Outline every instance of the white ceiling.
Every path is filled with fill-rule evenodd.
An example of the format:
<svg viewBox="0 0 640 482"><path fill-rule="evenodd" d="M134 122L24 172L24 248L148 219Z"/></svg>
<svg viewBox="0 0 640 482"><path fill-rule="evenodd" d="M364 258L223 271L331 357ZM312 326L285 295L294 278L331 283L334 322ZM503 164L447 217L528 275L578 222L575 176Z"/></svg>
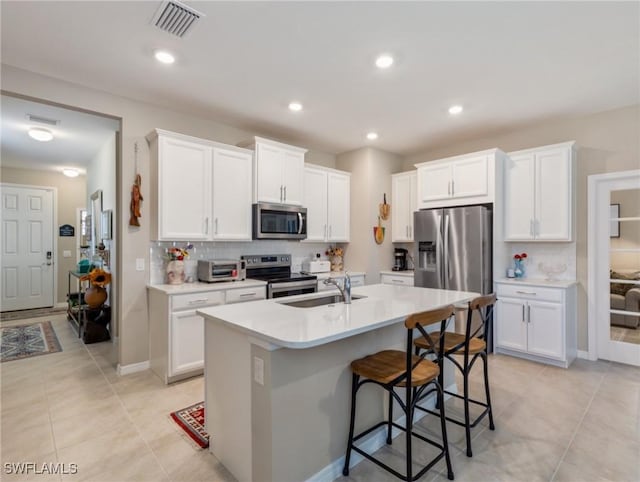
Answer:
<svg viewBox="0 0 640 482"><path fill-rule="evenodd" d="M2 166L55 171L60 171L64 168L75 168L84 173L92 160L109 139L113 139L119 127L119 121L108 118L43 104L9 96L3 95L1 99L1 111ZM32 127L41 127L50 130L54 135L54 140L47 142L39 142L28 136L27 131ZM28 114L59 121L56 126L29 121Z"/></svg>
<svg viewBox="0 0 640 482"><path fill-rule="evenodd" d="M180 39L155 28L150 21L161 2L22 2L2 2L2 62L7 64L133 98L208 117L334 154L369 144L401 154L561 116L574 116L640 103L640 2L186 2L207 15L186 38ZM171 67L158 64L151 55L156 48L170 48L179 60ZM397 60L392 68L383 72L372 65L380 52L391 52ZM465 113L453 118L446 110L454 103L464 104ZM286 106L293 99L303 102L303 112L290 113ZM364 135L374 129L381 135L377 141L367 141Z"/></svg>

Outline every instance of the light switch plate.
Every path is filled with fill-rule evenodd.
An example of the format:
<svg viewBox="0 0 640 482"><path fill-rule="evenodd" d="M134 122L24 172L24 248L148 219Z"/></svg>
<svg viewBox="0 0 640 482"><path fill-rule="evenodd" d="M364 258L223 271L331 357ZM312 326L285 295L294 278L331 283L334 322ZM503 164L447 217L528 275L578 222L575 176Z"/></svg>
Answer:
<svg viewBox="0 0 640 482"><path fill-rule="evenodd" d="M144 271L145 269L145 259L143 258L136 258L136 270L139 271Z"/></svg>
<svg viewBox="0 0 640 482"><path fill-rule="evenodd" d="M63 250L63 258L70 258L72 255L70 250Z"/></svg>

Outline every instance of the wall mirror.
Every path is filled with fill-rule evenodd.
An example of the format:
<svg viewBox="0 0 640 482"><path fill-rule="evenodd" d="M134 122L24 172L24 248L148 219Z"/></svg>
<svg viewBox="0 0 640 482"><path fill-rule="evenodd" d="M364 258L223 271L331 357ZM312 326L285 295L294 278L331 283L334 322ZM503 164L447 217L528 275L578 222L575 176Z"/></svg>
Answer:
<svg viewBox="0 0 640 482"><path fill-rule="evenodd" d="M91 226L91 236L93 249L95 250L102 240L102 225L101 221L102 215L102 190L96 190L90 197L91 200L90 213L92 221Z"/></svg>

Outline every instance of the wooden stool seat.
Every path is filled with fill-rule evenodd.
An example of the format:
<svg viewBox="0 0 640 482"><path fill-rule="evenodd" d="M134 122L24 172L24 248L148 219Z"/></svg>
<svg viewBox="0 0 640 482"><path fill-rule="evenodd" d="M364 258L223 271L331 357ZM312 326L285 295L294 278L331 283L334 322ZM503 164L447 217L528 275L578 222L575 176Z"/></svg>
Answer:
<svg viewBox="0 0 640 482"><path fill-rule="evenodd" d="M454 355L464 355L465 334L450 332L445 332L444 339L444 351ZM486 343L484 340L473 337L469 341L469 349L468 353L472 355L486 350ZM431 345L423 336L415 340L415 345L420 348L427 350L431 349ZM433 337L435 339L439 339L439 334L434 332ZM461 347L454 351L450 351L457 346ZM434 346L434 350L438 351L438 346Z"/></svg>
<svg viewBox="0 0 640 482"><path fill-rule="evenodd" d="M406 373L406 352L397 350L385 350L354 361L351 364L352 372L358 375L383 384L387 384L392 382L402 375ZM428 360L421 360L419 356L412 355L412 363L415 367L412 372L411 386L421 386L437 378L440 371L438 365ZM395 385L404 387L407 384L403 381Z"/></svg>

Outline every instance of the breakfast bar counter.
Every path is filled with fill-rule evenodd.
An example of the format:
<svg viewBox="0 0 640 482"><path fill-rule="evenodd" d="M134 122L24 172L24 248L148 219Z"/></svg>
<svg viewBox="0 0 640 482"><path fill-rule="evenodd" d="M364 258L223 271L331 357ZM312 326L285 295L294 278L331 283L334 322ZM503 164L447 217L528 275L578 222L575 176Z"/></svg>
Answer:
<svg viewBox="0 0 640 482"><path fill-rule="evenodd" d="M476 293L387 285L370 285L352 289L352 304L337 303L305 308L284 304L294 301L327 296L327 292L200 309L197 313L205 318L205 406L206 428L210 436L210 450L239 481L297 481L317 477L331 480L340 475L347 440L351 377L349 367L351 361L383 349L406 349L406 330L403 322L408 315L470 300ZM380 397L363 397L359 403L357 425L365 426L383 418L387 399L381 392ZM371 444L379 443L373 433ZM449 370L445 367L445 379L449 377Z"/></svg>

